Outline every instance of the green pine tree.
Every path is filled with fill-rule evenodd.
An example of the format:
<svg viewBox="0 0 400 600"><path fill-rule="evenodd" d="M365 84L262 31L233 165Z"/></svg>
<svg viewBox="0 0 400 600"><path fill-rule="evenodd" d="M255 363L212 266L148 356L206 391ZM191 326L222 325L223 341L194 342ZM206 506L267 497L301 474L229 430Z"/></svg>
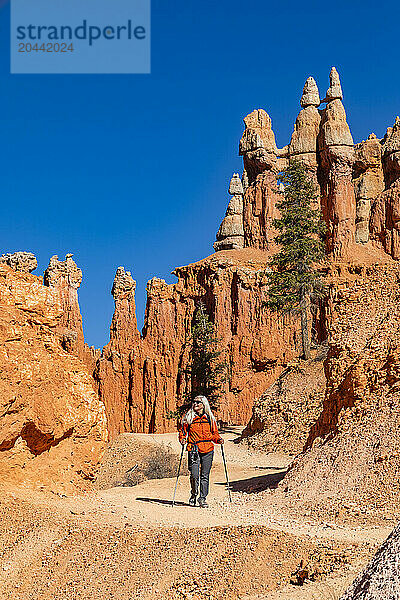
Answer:
<svg viewBox="0 0 400 600"><path fill-rule="evenodd" d="M268 261L273 272L268 273L268 299L267 304L271 309L285 312L300 313L303 353L305 359L310 358L310 344L308 323L311 301L324 296L326 289L323 279L324 275L317 266L325 260L325 251L324 236L326 229L320 210L316 208L317 198L315 187L304 166L298 162L293 162L283 172L280 178L284 186L283 199L276 205L282 216L272 222L279 233L274 239L281 249Z"/></svg>
<svg viewBox="0 0 400 600"><path fill-rule="evenodd" d="M227 364L221 358L222 352L219 339L216 337L214 325L207 314L206 308L203 302L199 302L195 312L191 335L191 344L190 363L185 372L190 377L191 391L188 402L179 408L179 412L184 412L190 405L190 401L198 395L202 395L206 396L213 410L218 410L220 397L223 389L223 385L227 378Z"/></svg>

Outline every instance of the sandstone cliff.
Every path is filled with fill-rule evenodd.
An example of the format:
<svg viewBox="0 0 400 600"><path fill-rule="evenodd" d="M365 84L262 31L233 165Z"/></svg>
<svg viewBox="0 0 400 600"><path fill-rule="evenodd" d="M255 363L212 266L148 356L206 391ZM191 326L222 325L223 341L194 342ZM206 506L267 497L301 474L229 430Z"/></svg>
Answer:
<svg viewBox="0 0 400 600"><path fill-rule="evenodd" d="M203 300L214 322L231 374L226 386L220 417L232 423L244 423L249 419L254 399L272 383L293 355L298 336L296 324L290 318L273 315L264 307L266 296L265 276L266 252L249 249L221 251L197 263L176 269L177 283L168 285L162 280L154 278L147 286L148 296L144 328L141 337L136 328L133 279L120 267L117 271L113 291L116 306L111 329L111 340L98 363L97 377L101 396L106 404L111 436L124 431L161 432L175 427L175 420L168 420L168 411L176 410L176 402L182 400L188 391L188 384L183 373L189 357L189 336L196 303ZM122 294L119 283L121 277L125 278L126 286Z"/></svg>
<svg viewBox="0 0 400 600"><path fill-rule="evenodd" d="M68 490L77 486L82 487L92 476L107 439L106 419L104 407L93 388L93 380L81 359L65 350L64 324L67 320L65 298L55 286L44 286L41 278L27 273L31 269L12 268L4 261L0 261L0 478L4 482L47 487L56 490Z"/></svg>
<svg viewBox="0 0 400 600"><path fill-rule="evenodd" d="M322 212L327 225L326 249L329 260L353 261L358 256L362 265L364 254L379 260L384 253L397 259L399 254L397 213L400 200L400 119L381 141L372 133L366 141L354 144L345 113L342 88L338 72L333 67L330 74L330 85L321 103L316 81L311 76L306 81L300 101L301 106L289 144L281 149L277 148L270 116L260 107L244 118L244 132L239 145L239 153L243 158L243 175L234 174L229 186L230 199L225 216L218 231L214 256L175 270L179 281L171 286L156 278L149 281L145 324L142 334L137 331L134 298L134 282L129 274L122 292L114 283L115 312L112 323L110 341L97 365L96 374L101 397L106 405L112 435L124 431L167 431L175 426L167 417L189 389L182 373L188 361L188 336L196 303L201 299L205 302L225 349L231 375L221 402L221 418L235 424L244 424L250 416L253 403L280 374L288 361L299 354L297 343L298 324L295 319L282 319L262 308L265 292L262 275L271 254L276 251L274 221L279 215L277 207L280 197L279 172L292 160L303 161L314 181ZM318 342L326 336L326 319L324 309L314 324ZM123 269L117 277L125 277Z"/></svg>

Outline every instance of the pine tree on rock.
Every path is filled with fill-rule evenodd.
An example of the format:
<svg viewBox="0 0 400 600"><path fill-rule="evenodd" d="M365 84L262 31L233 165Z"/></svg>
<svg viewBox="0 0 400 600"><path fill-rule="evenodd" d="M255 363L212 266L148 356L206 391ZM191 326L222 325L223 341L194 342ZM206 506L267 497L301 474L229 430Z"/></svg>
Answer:
<svg viewBox="0 0 400 600"><path fill-rule="evenodd" d="M276 205L282 217L274 220L274 226L279 233L274 240L281 248L269 261L272 272L268 273L268 307L275 310L300 314L303 354L303 358L308 359L310 355L310 340L308 323L311 301L324 296L327 290L323 280L324 275L318 267L325 259L325 251L324 236L326 228L321 212L317 207L317 197L314 185L304 166L298 162L293 162L282 173L280 178L284 186L283 199Z"/></svg>

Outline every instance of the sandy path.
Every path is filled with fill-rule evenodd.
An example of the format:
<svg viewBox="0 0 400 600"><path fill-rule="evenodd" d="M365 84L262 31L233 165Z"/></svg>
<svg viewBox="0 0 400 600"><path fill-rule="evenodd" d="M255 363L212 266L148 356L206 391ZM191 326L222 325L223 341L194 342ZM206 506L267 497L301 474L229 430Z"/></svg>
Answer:
<svg viewBox="0 0 400 600"><path fill-rule="evenodd" d="M82 521L105 523L123 526L127 523L144 527L169 527L202 528L220 526L244 526L251 525L264 526L270 529L309 538L335 540L339 542L366 542L379 545L389 534L392 526L371 527L347 526L326 522L318 523L301 518L295 519L282 514L281 507L273 502L268 488L277 484L284 475L291 459L285 455L267 455L250 451L246 447L233 443L237 438L238 430L223 434L225 442L224 446L232 492L232 503L229 502L220 447L216 447L214 462L210 478L209 509L192 508L187 504L190 488L185 455L176 495L176 505L172 507L175 478L146 481L133 487L115 487L85 496L59 498L46 496L45 506L53 506L80 517ZM157 444L167 444L178 453L181 447L174 434L147 435L143 434L125 434ZM44 497L40 494L35 496L35 502L43 503Z"/></svg>
<svg viewBox="0 0 400 600"><path fill-rule="evenodd" d="M232 491L233 503L229 503L220 448L216 448L209 495L209 509L188 507L189 481L185 462L177 491L176 506L171 507L175 479L148 480L134 487L118 487L74 497L18 489L6 494L23 518L22 526L16 524L14 543L0 561L0 581L6 592L5 598L14 597L21 600L112 599L117 594L120 600L158 600L225 599L224 586L243 600L335 600L356 575L373 550L390 533L391 527L364 528L314 522L285 516L284 507L274 502L274 493L268 489L282 478L290 461L288 456L258 454L234 443L238 431L223 434ZM301 587L286 586L303 553L309 556L327 556L328 563L339 560L333 575ZM167 444L179 453L180 446L173 434L153 435L123 434L158 444ZM201 580L193 587L190 564L197 560L203 573ZM158 582L150 575L154 565L158 571ZM36 588L32 589L30 577L34 571ZM284 585L280 591L265 593L269 589ZM243 595L242 590L254 590ZM53 582L48 589L49 576Z"/></svg>
<svg viewBox="0 0 400 600"><path fill-rule="evenodd" d="M301 536L308 536L350 542L366 541L372 543L381 543L389 534L393 527L351 528L332 523L315 524L301 519L288 521L266 497L259 498L257 493L277 484L284 475L291 459L286 455L257 453L240 444L235 444L240 428L233 428L231 433L223 434L225 442L224 447L231 487L232 505L229 501L220 447L216 447L213 466L210 479L210 492L208 497L209 509L192 508L187 505L190 487L185 455L176 495L176 504L173 508L171 503L176 479L150 480L131 488L113 488L98 493L99 500L128 520L141 524L160 526L202 527L235 525L262 525L274 530L288 532ZM132 434L141 439L151 440L156 444L167 444L178 453L181 447L174 434L147 435L143 434Z"/></svg>

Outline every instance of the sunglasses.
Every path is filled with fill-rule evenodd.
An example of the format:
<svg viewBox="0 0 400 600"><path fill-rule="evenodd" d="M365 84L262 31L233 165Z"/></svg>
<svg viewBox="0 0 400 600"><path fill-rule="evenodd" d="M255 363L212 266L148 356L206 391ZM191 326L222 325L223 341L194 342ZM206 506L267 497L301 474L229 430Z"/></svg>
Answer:
<svg viewBox="0 0 400 600"><path fill-rule="evenodd" d="M199 405L198 404L202 405L203 403L200 401L196 401L191 404L195 405Z"/></svg>

